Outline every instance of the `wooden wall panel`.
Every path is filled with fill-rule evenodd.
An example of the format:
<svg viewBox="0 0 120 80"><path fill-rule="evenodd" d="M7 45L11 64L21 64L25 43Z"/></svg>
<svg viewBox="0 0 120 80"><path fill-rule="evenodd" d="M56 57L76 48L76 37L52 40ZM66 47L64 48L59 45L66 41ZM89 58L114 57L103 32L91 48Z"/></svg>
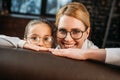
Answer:
<svg viewBox="0 0 120 80"><path fill-rule="evenodd" d="M0 16L0 34L4 34L10 36L17 36L21 38L23 38L24 34L25 27L27 24L31 19L21 18L14 17L8 16Z"/></svg>

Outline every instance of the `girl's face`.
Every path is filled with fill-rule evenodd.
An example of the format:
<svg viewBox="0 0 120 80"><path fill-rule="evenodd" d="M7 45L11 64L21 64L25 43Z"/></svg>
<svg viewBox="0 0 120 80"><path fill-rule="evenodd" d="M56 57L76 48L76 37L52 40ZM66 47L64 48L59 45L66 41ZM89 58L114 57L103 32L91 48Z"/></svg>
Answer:
<svg viewBox="0 0 120 80"><path fill-rule="evenodd" d="M86 40L89 34L90 29L88 28L85 32L85 26L82 21L79 20L73 17L67 16L68 15L63 15L60 19L58 26L57 35L57 39L58 43L61 47L62 48L81 48L85 40L85 38Z"/></svg>
<svg viewBox="0 0 120 80"><path fill-rule="evenodd" d="M26 38L27 42L37 45L41 47L45 47L49 48L52 47L52 38L51 34L52 36L51 32L52 34L50 26L46 25L48 24L42 23L38 23L40 24L35 24L30 27L28 32L27 39Z"/></svg>

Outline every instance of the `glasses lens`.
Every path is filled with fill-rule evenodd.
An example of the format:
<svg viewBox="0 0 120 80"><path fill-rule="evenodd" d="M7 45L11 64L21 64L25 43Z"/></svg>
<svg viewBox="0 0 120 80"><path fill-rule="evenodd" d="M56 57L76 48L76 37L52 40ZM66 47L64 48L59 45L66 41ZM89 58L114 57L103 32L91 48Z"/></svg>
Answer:
<svg viewBox="0 0 120 80"><path fill-rule="evenodd" d="M37 44L39 41L39 37L36 35L32 35L28 38L30 42L30 43L35 44Z"/></svg>
<svg viewBox="0 0 120 80"><path fill-rule="evenodd" d="M51 36L47 36L43 38L44 45L45 44L51 44L52 42L52 37Z"/></svg>
<svg viewBox="0 0 120 80"><path fill-rule="evenodd" d="M28 37L29 42L33 44L38 44L40 41L40 37L36 35L30 35L32 36ZM44 36L46 37L42 38L43 43L46 44L51 44L52 42L52 37L50 36Z"/></svg>
<svg viewBox="0 0 120 80"><path fill-rule="evenodd" d="M78 30L74 30L69 33L71 33L71 37L74 39L80 39L81 38L83 34L82 31Z"/></svg>
<svg viewBox="0 0 120 80"><path fill-rule="evenodd" d="M57 37L60 38L65 38L65 37L67 33L67 31L63 29L61 29L57 31Z"/></svg>

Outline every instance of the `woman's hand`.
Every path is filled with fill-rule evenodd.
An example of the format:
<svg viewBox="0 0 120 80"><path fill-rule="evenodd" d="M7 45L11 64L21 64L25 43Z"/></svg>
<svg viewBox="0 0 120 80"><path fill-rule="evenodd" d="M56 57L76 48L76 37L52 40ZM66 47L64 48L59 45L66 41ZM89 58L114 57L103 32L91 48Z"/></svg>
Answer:
<svg viewBox="0 0 120 80"><path fill-rule="evenodd" d="M100 61L104 62L105 61L106 53L105 49L49 49L50 52L51 50L52 54L59 56L68 57L69 58L81 60L87 60L88 59Z"/></svg>
<svg viewBox="0 0 120 80"><path fill-rule="evenodd" d="M86 50L76 49L50 49L48 50L52 52L52 54L59 56L68 57L69 58L81 60L86 60L87 59L86 52L85 54Z"/></svg>

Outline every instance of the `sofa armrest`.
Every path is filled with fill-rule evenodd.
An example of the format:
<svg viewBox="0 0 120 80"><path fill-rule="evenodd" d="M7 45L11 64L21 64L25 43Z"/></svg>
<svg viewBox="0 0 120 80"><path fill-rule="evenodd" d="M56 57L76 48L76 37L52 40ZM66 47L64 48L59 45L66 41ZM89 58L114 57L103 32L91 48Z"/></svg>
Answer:
<svg viewBox="0 0 120 80"><path fill-rule="evenodd" d="M0 80L20 80L119 80L120 78L120 67L116 66L114 66L98 62L92 61L82 61L70 59L62 57L60 57L53 55L49 52L37 52L29 50L19 49L4 48L0 48Z"/></svg>

